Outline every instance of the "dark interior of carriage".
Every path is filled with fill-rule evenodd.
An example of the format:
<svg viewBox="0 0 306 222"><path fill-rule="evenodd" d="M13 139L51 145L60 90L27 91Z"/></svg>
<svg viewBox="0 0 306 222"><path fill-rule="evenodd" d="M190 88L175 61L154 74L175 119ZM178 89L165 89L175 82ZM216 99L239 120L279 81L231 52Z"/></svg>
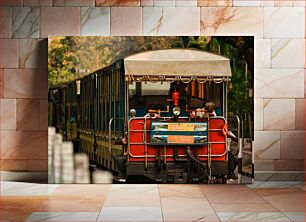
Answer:
<svg viewBox="0 0 306 222"><path fill-rule="evenodd" d="M148 111L148 107L154 105L155 109L165 111L168 105L170 106L170 111L173 107L173 102L171 102L171 95L173 91L179 92L180 96L179 106L181 109L181 116L188 116L188 113L186 111L186 104L189 110L198 108L202 108L204 103L212 100L216 105L215 110L218 116L222 116L222 105L223 103L222 98L223 88L223 84L219 84L212 82L201 83L194 81L187 83L180 82L176 82L169 83L163 82L165 83L158 82L154 83L150 82L141 82L133 83L129 84L129 107L136 110L136 117L141 117L145 115ZM172 112L171 111L168 113L162 113L162 116L171 116Z"/></svg>

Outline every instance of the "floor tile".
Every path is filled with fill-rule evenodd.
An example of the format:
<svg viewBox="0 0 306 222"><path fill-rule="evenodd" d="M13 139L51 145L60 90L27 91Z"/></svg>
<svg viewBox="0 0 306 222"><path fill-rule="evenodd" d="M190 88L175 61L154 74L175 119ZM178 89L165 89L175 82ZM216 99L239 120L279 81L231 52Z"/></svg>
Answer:
<svg viewBox="0 0 306 222"><path fill-rule="evenodd" d="M204 198L204 196L200 189L198 185L186 185L168 184L159 184L158 187L159 193L161 198L166 197L178 197L197 198Z"/></svg>
<svg viewBox="0 0 306 222"><path fill-rule="evenodd" d="M99 214L99 212L35 212L29 216L26 221L96 221L97 218Z"/></svg>
<svg viewBox="0 0 306 222"><path fill-rule="evenodd" d="M201 190L210 203L228 203L232 204L237 203L267 203L264 199L251 189L244 185L199 185Z"/></svg>
<svg viewBox="0 0 306 222"><path fill-rule="evenodd" d="M246 185L250 188L302 188L304 185L304 181L256 181L252 184L251 184Z"/></svg>
<svg viewBox="0 0 306 222"><path fill-rule="evenodd" d="M227 204L222 204L218 203L220 204L212 204L212 206L216 212L278 212L278 210L270 204L266 203L250 204L244 204L246 203L240 204L231 204L225 203Z"/></svg>
<svg viewBox="0 0 306 222"><path fill-rule="evenodd" d="M103 207L98 218L98 221L163 221L162 216L161 208L159 207Z"/></svg>
<svg viewBox="0 0 306 222"><path fill-rule="evenodd" d="M5 181L1 181L1 195L4 196L19 196L17 195L26 196L34 196L38 195L39 196L52 194L54 190L58 187L58 185L52 184L39 184L31 183L17 182Z"/></svg>
<svg viewBox="0 0 306 222"><path fill-rule="evenodd" d="M271 205L283 212L301 212L305 211L305 194L290 194L288 195L283 195L269 196L265 196L264 199L268 201Z"/></svg>
<svg viewBox="0 0 306 222"><path fill-rule="evenodd" d="M55 196L55 197L51 196L53 197L50 197L42 203L38 210L40 212L98 212L100 211L102 207L104 202L104 198L93 199L89 197L83 196L67 196L59 197Z"/></svg>
<svg viewBox="0 0 306 222"><path fill-rule="evenodd" d="M156 184L113 184L106 198L104 205L106 207L160 207L160 201L159 197L158 188Z"/></svg>
<svg viewBox="0 0 306 222"><path fill-rule="evenodd" d="M303 189L295 188L265 188L267 189L259 188L260 189L256 188L257 189L253 189L256 193L263 197L272 196L295 194L305 194L305 191L301 190Z"/></svg>
<svg viewBox="0 0 306 222"><path fill-rule="evenodd" d="M162 209L164 221L219 221L219 220L212 207L205 198L178 198L172 197L170 198L161 198Z"/></svg>
<svg viewBox="0 0 306 222"><path fill-rule="evenodd" d="M24 221L32 212L36 211L43 202L43 201L47 199L47 196L17 196L19 197L13 196L1 196L0 199L0 221Z"/></svg>
<svg viewBox="0 0 306 222"><path fill-rule="evenodd" d="M218 213L218 215L222 222L223 221L249 221L247 222L254 221L266 221L264 222L271 221L278 221L276 222L285 221L291 221L290 219L281 213L279 212L259 212L261 213L253 212L239 212L241 213L234 212L236 213L230 212L225 212L221 213Z"/></svg>
<svg viewBox="0 0 306 222"><path fill-rule="evenodd" d="M84 197L97 199L97 198L101 199L101 198L105 199L106 195L110 192L111 184L62 184L64 185L59 185L52 194L52 197L59 196L57 197L68 196L82 196Z"/></svg>
<svg viewBox="0 0 306 222"><path fill-rule="evenodd" d="M284 214L289 218L294 221L306 221L305 214L305 212L281 212Z"/></svg>

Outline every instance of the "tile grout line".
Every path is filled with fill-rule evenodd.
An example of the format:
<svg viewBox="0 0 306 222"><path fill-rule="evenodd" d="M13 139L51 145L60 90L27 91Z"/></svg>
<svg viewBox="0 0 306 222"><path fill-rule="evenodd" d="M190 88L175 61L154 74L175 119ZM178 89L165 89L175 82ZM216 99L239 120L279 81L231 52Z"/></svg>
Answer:
<svg viewBox="0 0 306 222"><path fill-rule="evenodd" d="M203 197L207 200L209 204L215 213L215 214L218 218L220 222L222 221L218 214L214 208L209 200L205 195L201 188L200 187L198 183L197 187L198 185L198 189L200 189L200 193L201 192Z"/></svg>
<svg viewBox="0 0 306 222"><path fill-rule="evenodd" d="M259 194L251 188L247 186L247 188L251 190L261 198L268 204L270 205L277 210L277 212L289 219L291 221L292 221L287 215L283 213L280 209L275 206L265 198L261 195ZM270 188L263 188L266 189L272 189Z"/></svg>
<svg viewBox="0 0 306 222"><path fill-rule="evenodd" d="M160 193L159 187L160 188L158 184L156 184L157 186L158 192L160 203L160 207L161 211L162 221L164 222L164 218L163 214L162 205Z"/></svg>
<svg viewBox="0 0 306 222"><path fill-rule="evenodd" d="M291 221L294 221L290 219L292 218L290 218L277 207L275 206L270 202L262 196L261 195L259 196L263 199L269 204L274 207L277 211L278 212L287 218Z"/></svg>
<svg viewBox="0 0 306 222"><path fill-rule="evenodd" d="M111 184L111 185L108 192L107 193L106 197L105 195L105 200L104 200L100 210L97 216L96 221L98 221L102 210L107 198L107 197L111 191L113 184Z"/></svg>

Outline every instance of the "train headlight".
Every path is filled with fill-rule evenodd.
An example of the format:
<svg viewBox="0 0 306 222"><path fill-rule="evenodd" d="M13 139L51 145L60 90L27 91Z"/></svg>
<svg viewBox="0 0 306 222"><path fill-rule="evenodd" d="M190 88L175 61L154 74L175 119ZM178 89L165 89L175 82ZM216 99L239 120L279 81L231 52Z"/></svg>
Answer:
<svg viewBox="0 0 306 222"><path fill-rule="evenodd" d="M130 116L133 117L136 115L136 110L135 109L131 109L130 112Z"/></svg>
<svg viewBox="0 0 306 222"><path fill-rule="evenodd" d="M180 108L176 106L176 107L173 108L173 113L175 116L179 116L181 111L181 109Z"/></svg>

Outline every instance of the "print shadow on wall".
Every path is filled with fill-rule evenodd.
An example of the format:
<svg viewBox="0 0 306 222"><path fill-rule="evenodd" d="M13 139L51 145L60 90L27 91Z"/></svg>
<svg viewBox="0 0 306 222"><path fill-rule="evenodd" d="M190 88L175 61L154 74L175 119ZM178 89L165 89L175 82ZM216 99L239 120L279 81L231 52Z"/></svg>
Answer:
<svg viewBox="0 0 306 222"><path fill-rule="evenodd" d="M253 96L254 80L254 38L250 36L218 36L116 37L68 37L62 36L48 38L49 100L49 127L48 134L49 170L49 183L251 183L254 175L253 152L252 142L253 138L254 108Z"/></svg>

